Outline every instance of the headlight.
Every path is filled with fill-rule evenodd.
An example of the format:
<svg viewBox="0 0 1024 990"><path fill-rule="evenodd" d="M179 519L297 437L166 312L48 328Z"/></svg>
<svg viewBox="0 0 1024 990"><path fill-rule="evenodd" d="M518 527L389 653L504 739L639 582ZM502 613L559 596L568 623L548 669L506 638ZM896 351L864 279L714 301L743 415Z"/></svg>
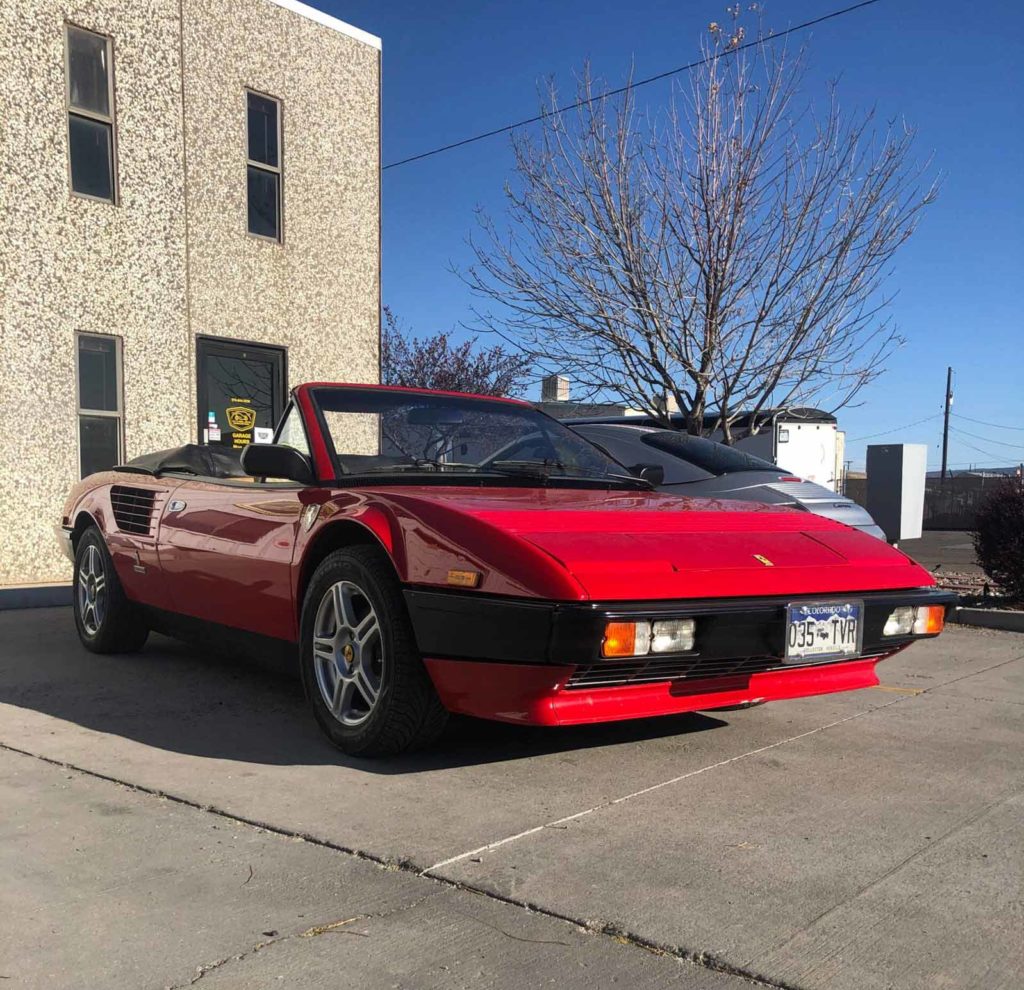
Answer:
<svg viewBox="0 0 1024 990"><path fill-rule="evenodd" d="M915 619L915 609L909 606L897 607L889 616L883 628L883 636L889 636L908 635L912 632Z"/></svg>
<svg viewBox="0 0 1024 990"><path fill-rule="evenodd" d="M693 649L695 629L695 619L668 620L627 622L623 621L611 621L606 624L601 649L602 656L607 658L643 656L649 653L666 653L687 652Z"/></svg>
<svg viewBox="0 0 1024 990"><path fill-rule="evenodd" d="M884 637L914 635L936 635L944 629L945 606L902 606L894 609L887 619L882 632Z"/></svg>
<svg viewBox="0 0 1024 990"><path fill-rule="evenodd" d="M695 619L672 620L659 621L653 622L651 645L651 652L660 653L687 652L693 649L694 641Z"/></svg>

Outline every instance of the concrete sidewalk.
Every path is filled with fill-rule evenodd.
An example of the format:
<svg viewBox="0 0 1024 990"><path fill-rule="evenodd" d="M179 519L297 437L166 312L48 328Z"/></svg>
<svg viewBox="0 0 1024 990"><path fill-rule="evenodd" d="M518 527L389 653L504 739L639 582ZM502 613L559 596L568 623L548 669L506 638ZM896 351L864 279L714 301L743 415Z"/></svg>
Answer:
<svg viewBox="0 0 1024 990"><path fill-rule="evenodd" d="M496 987L553 985L584 988L615 983L700 990L730 990L746 983L581 929L576 926L403 871L391 870L319 845L276 834L9 751L0 751L0 875L0 977L9 988L210 986L223 988L376 986L447 987L483 984Z"/></svg>
<svg viewBox="0 0 1024 990"><path fill-rule="evenodd" d="M0 614L0 742L25 752L5 758L0 866L6 878L0 909L15 920L11 935L0 925L0 974L19 978L9 986L179 986L209 964L228 958L201 978L215 986L336 986L350 978L368 987L633 983L728 987L754 977L779 988L1017 987L1024 963L1021 923L1024 859L1020 841L1024 771L1024 636L958 629L882 664L883 688L769 705L759 709L565 730L536 730L465 722L430 753L377 764L343 758L320 739L295 682L158 638L137 657L93 657L79 648L66 610ZM359 916L362 935L301 935L308 930ZM77 874L71 836L85 837L93 873ZM95 803L131 807L130 813L88 811ZM187 807L115 782L179 797Z"/></svg>

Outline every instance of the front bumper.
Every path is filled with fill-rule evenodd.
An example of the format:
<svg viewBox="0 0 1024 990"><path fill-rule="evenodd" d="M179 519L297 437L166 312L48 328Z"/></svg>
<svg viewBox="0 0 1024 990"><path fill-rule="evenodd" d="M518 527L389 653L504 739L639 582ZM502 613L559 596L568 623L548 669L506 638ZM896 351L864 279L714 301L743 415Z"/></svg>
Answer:
<svg viewBox="0 0 1024 990"><path fill-rule="evenodd" d="M801 668L785 668L736 677L722 677L704 680L679 680L580 690L565 688L573 667L533 666L427 658L424 662L442 702L452 712L494 720L531 725L562 726L669 715L756 702L781 700L877 686L876 657Z"/></svg>
<svg viewBox="0 0 1024 990"><path fill-rule="evenodd" d="M53 527L60 548L63 554L73 563L75 559L73 540L73 531L71 527L58 524Z"/></svg>
<svg viewBox="0 0 1024 990"><path fill-rule="evenodd" d="M926 636L882 637L882 628L889 613L898 605L954 605L957 596L932 587L845 595L797 596L790 598L702 600L682 602L556 603L407 588L406 598L421 654L442 701L452 711L505 721L547 725L561 725L643 717L855 689L878 684L874 669L877 661ZM783 664L786 605L802 600L818 601L855 598L864 604L863 644L859 657L800 666ZM691 652L604 661L599 654L602 631L607 620L650 618L697 617L697 639Z"/></svg>

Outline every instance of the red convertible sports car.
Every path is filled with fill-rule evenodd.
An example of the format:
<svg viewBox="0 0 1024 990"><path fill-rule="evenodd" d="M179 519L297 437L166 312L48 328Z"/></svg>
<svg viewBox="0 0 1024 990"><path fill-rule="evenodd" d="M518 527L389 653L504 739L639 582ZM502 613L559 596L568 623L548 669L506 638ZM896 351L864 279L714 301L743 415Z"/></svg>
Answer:
<svg viewBox="0 0 1024 990"><path fill-rule="evenodd" d="M76 484L65 505L60 535L74 564L74 617L82 643L92 652L138 651L151 629L182 635L219 630L245 652L272 644L298 656L305 691L317 721L333 742L350 754L385 755L433 740L451 712L521 723L567 725L728 707L875 685L877 661L940 631L954 596L936 589L929 573L884 542L817 515L746 503L673 497L652 491L650 467L625 467L526 402L407 389L320 383L296 387L271 444L248 445L242 452L192 445L142 458Z"/></svg>

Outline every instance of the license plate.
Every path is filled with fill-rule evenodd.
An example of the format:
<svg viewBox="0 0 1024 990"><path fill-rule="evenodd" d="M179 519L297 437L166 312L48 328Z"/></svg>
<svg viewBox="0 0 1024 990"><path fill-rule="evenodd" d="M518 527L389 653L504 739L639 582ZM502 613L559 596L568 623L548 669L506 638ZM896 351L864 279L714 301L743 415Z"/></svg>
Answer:
<svg viewBox="0 0 1024 990"><path fill-rule="evenodd" d="M792 603L787 608L785 659L785 663L812 662L859 655L862 639L862 604L857 602Z"/></svg>

